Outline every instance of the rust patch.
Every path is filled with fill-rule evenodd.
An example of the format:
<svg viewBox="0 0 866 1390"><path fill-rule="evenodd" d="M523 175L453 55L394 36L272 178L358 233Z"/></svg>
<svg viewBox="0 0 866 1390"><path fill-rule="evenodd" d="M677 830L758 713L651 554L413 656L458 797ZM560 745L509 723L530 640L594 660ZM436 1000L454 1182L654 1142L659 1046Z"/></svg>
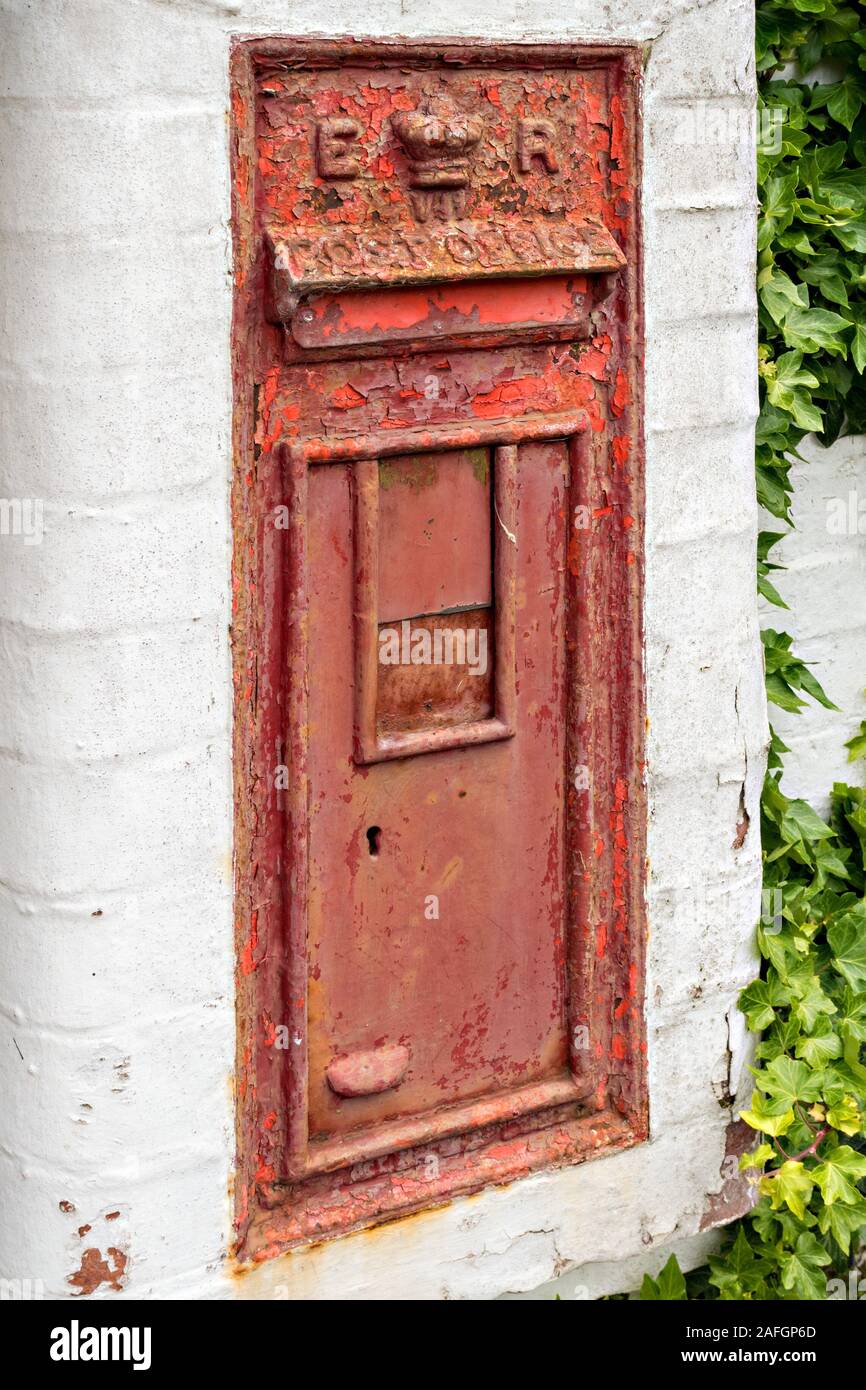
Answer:
<svg viewBox="0 0 866 1390"><path fill-rule="evenodd" d="M747 1214L753 1208L757 1195L757 1187L749 1182L745 1174L739 1174L738 1159L753 1147L756 1134L744 1121L736 1120L727 1127L725 1153L719 1173L724 1180L719 1192L709 1195L700 1226L701 1232L727 1224Z"/></svg>
<svg viewBox="0 0 866 1390"><path fill-rule="evenodd" d="M742 784L740 792L738 815L738 819L735 836L731 847L735 850L739 850L744 845L749 829L751 819L745 805L745 784Z"/></svg>
<svg viewBox="0 0 866 1390"><path fill-rule="evenodd" d="M122 1290L128 1259L127 1254L115 1247L109 1247L104 1257L97 1247L90 1247L83 1252L79 1268L67 1278L67 1282L78 1291L78 1296L87 1296L92 1294L103 1285L112 1291L118 1292Z"/></svg>

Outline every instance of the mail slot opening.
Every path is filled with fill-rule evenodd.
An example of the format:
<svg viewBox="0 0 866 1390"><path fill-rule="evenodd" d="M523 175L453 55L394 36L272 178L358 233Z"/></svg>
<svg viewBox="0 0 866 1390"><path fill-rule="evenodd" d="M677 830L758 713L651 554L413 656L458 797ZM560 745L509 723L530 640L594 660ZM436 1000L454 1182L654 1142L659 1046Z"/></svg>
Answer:
<svg viewBox="0 0 866 1390"><path fill-rule="evenodd" d="M377 736L446 727L490 718L494 709L495 612L494 604L491 451L487 447L382 460L379 465L379 572Z"/></svg>
<svg viewBox="0 0 866 1390"><path fill-rule="evenodd" d="M590 314L598 299L610 290L609 283L593 284L586 275L561 275L460 282L451 284L381 289L344 289L300 297L287 295L273 313L279 319L286 317L291 344L302 351L332 353L351 347L362 350L393 351L395 346L426 341L445 342L470 335L485 342L502 336L578 340L590 336Z"/></svg>
<svg viewBox="0 0 866 1390"><path fill-rule="evenodd" d="M354 468L356 580L356 760L366 762L513 736L516 539L514 519L517 451L512 447L479 447L398 455Z"/></svg>

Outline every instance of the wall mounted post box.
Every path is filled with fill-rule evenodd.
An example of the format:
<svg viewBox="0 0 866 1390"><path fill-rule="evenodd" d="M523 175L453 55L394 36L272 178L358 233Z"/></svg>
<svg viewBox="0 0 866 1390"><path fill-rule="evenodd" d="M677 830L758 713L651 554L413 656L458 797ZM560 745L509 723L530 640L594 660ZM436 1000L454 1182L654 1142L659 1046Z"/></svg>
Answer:
<svg viewBox="0 0 866 1390"><path fill-rule="evenodd" d="M301 1241L347 1230L643 1138L646 1126L642 1028L643 718L640 629L642 493L637 111L638 59L630 48L321 42L275 39L237 44L234 75L236 489L235 626L240 1063L240 1250L257 1259Z"/></svg>

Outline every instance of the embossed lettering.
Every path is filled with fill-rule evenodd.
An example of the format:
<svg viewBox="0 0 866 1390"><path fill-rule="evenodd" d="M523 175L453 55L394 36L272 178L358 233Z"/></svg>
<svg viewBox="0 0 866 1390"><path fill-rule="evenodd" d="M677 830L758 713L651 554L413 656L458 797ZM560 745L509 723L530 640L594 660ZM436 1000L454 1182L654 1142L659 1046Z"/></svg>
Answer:
<svg viewBox="0 0 866 1390"><path fill-rule="evenodd" d="M316 126L316 148L318 173L321 177L332 180L346 180L356 178L360 172L360 163L351 150L361 134L361 125L357 120L347 117L329 117L319 121Z"/></svg>
<svg viewBox="0 0 866 1390"><path fill-rule="evenodd" d="M341 236L337 235L330 238L323 239L317 252L334 266L346 268L351 265L355 258L355 250L352 244Z"/></svg>
<svg viewBox="0 0 866 1390"><path fill-rule="evenodd" d="M420 269L426 267L429 250L429 240L423 233L406 231L398 233L396 240L398 244L404 247L408 255L413 268Z"/></svg>
<svg viewBox="0 0 866 1390"><path fill-rule="evenodd" d="M387 241L376 240L375 238L365 238L360 248L365 261L375 266L389 265L391 259L393 248Z"/></svg>
<svg viewBox="0 0 866 1390"><path fill-rule="evenodd" d="M556 129L552 121L543 117L533 117L517 120L517 155L518 167L521 173L531 173L533 159L539 158L548 173L556 173L560 169L555 149Z"/></svg>
<svg viewBox="0 0 866 1390"><path fill-rule="evenodd" d="M496 265L509 261L513 258L513 254L505 241L501 230L497 227L491 225L480 230L476 234L476 241L481 253L482 263L492 263Z"/></svg>
<svg viewBox="0 0 866 1390"><path fill-rule="evenodd" d="M477 251L470 238L461 232L451 232L445 239L445 244L453 259L462 264L471 264L477 260Z"/></svg>
<svg viewBox="0 0 866 1390"><path fill-rule="evenodd" d="M537 241L531 228L525 227L509 227L504 230L505 239L513 252L520 261L531 263L539 259L539 250Z"/></svg>

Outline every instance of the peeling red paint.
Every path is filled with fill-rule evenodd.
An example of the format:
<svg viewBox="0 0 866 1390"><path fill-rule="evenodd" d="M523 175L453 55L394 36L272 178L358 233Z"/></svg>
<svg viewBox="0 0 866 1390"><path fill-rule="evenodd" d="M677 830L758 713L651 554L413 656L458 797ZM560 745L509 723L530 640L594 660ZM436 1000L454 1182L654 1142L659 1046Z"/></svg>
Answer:
<svg viewBox="0 0 866 1390"><path fill-rule="evenodd" d="M628 464L631 445L631 439L627 436L617 436L612 437L611 444L615 464L623 468Z"/></svg>
<svg viewBox="0 0 866 1390"><path fill-rule="evenodd" d="M618 368L616 376L616 383L611 404L612 413L617 417L621 416L629 400L629 387L627 375L623 368Z"/></svg>
<svg viewBox="0 0 866 1390"><path fill-rule="evenodd" d="M365 405L366 399L364 395L358 392L351 384L347 383L336 388L331 394L330 399L333 405L342 410L351 410Z"/></svg>

